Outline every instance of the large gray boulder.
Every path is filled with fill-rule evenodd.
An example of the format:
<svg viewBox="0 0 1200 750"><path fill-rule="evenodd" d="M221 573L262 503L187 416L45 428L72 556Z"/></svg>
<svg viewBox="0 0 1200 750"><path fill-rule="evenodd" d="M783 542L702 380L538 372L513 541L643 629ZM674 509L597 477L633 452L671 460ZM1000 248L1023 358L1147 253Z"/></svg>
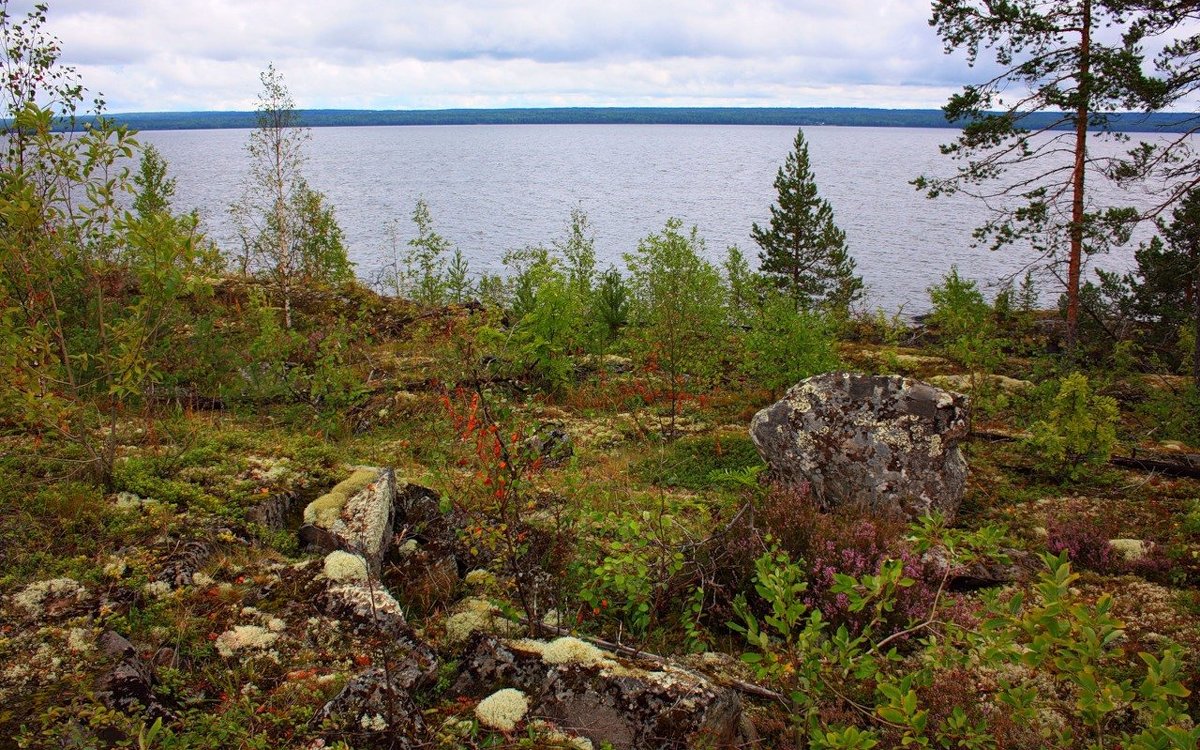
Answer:
<svg viewBox="0 0 1200 750"><path fill-rule="evenodd" d="M910 378L834 372L812 377L792 387L781 400L755 414L749 431L774 480L788 486L807 489L822 506L858 505L877 511L915 517L937 511L952 517L962 501L968 468L958 444L969 434L969 402L967 397Z"/></svg>

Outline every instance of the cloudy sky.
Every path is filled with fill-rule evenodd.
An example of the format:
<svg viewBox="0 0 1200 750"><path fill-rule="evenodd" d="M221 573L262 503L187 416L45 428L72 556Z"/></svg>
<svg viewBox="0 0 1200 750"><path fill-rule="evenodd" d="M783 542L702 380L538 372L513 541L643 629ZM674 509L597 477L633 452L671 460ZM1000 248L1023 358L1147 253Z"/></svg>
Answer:
<svg viewBox="0 0 1200 750"><path fill-rule="evenodd" d="M51 0L48 29L63 40L63 61L76 66L89 90L104 93L110 112L253 109L259 73L271 60L283 74L299 107L380 109L553 106L812 106L940 107L951 92L982 74L967 67L962 56L946 56L928 20L927 0L410 0ZM20 12L34 4L30 0L10 0L10 11Z"/></svg>

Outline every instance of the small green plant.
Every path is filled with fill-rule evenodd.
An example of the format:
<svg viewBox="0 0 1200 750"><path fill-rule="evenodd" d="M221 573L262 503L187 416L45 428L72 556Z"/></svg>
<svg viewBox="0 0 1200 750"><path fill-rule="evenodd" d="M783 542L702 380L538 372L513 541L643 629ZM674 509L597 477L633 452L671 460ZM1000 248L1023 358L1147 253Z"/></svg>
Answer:
<svg viewBox="0 0 1200 750"><path fill-rule="evenodd" d="M928 289L933 307L930 320L936 327L941 338L943 350L947 356L968 369L975 387L978 374L992 371L1002 360L1004 342L999 335L991 307L987 304L974 281L960 277L956 268L952 267L941 283Z"/></svg>
<svg viewBox="0 0 1200 750"><path fill-rule="evenodd" d="M750 315L749 329L744 336L745 351L744 364L746 370L757 383L769 389L773 398L781 391L805 378L835 369L839 364L834 348L835 323L829 315L819 311L798 308L794 298L775 290L766 293Z"/></svg>
<svg viewBox="0 0 1200 750"><path fill-rule="evenodd" d="M1047 419L1035 422L1030 428L1031 436L1022 444L1040 469L1048 474L1077 480L1086 467L1107 462L1117 443L1116 428L1119 416L1118 408L1114 399L1093 393L1086 376L1077 372L1062 379Z"/></svg>

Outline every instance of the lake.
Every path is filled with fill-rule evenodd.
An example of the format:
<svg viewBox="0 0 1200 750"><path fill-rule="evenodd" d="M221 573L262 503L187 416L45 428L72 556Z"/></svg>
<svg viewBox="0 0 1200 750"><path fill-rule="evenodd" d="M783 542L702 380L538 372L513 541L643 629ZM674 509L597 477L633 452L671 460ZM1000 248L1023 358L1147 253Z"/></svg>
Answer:
<svg viewBox="0 0 1200 750"><path fill-rule="evenodd" d="M729 245L738 244L751 259L758 255L749 233L752 222L767 223L775 173L791 149L795 128L768 126L586 125L474 125L464 126L316 128L307 147L306 177L334 205L359 277L367 279L391 256L393 236L403 245L414 233L409 217L419 195L429 202L436 230L462 249L474 272L501 272L504 251L531 244L546 244L565 233L571 207L582 206L592 222L600 267L615 264L645 236L662 228L669 216L697 225L711 260L720 261ZM957 134L951 129L806 127L811 163L822 196L831 203L869 290L868 305L914 313L928 309L926 290L955 263L963 274L987 284L1020 270L1033 258L1017 250L994 252L972 245L971 230L988 216L984 205L964 195L928 200L908 183L919 174L947 174L954 166L937 148ZM238 246L227 208L238 195L246 168L247 130L144 131L139 138L160 148L178 182L176 209L199 208L211 237L224 249ZM1132 265L1132 246L1095 260L1102 268L1125 269ZM1120 147L1099 142L1094 148L1116 153Z"/></svg>

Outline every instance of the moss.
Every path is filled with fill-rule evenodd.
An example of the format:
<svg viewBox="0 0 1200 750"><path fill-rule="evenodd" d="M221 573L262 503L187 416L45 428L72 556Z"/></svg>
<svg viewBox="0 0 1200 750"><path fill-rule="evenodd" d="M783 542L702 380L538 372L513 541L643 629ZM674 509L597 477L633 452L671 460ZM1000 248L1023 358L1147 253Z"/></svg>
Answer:
<svg viewBox="0 0 1200 750"><path fill-rule="evenodd" d="M636 465L635 471L641 478L659 485L679 487L692 490L701 490L710 488L717 484L714 474L724 471L738 471L762 466L763 462L751 439L747 435L731 435L708 436L680 439L666 448L662 455L650 455Z"/></svg>
<svg viewBox="0 0 1200 750"><path fill-rule="evenodd" d="M379 473L377 469L357 469L349 477L338 484L326 494L313 501L304 509L304 522L324 527L330 527L337 520L341 510L351 497L377 479Z"/></svg>

